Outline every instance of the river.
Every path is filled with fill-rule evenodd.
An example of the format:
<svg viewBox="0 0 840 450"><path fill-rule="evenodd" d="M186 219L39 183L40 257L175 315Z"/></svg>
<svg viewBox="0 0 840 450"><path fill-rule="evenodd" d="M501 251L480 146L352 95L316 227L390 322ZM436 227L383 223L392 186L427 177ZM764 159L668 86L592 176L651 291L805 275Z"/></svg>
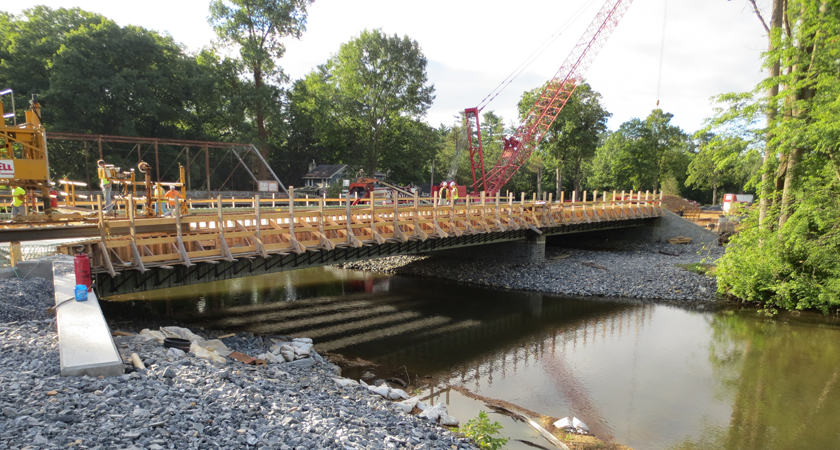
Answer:
<svg viewBox="0 0 840 450"><path fill-rule="evenodd" d="M412 381L408 387L435 402L446 402L451 413L463 422L488 409L484 403L447 388L450 384L480 396L506 401L539 414L555 417L576 416L586 422L597 437L637 449L745 450L840 449L840 378L840 319L816 314L783 314L771 319L748 307L711 312L617 299L584 299L495 290L421 278L375 275L327 267L210 283L119 298L129 303L102 302L108 319L141 313L174 318L196 328L313 337L317 350L378 363L375 369L346 369L344 375L357 378L369 372L377 378L396 377ZM515 438L546 445L530 427L494 412L490 418L504 424L503 435L512 439L507 449L533 449Z"/></svg>

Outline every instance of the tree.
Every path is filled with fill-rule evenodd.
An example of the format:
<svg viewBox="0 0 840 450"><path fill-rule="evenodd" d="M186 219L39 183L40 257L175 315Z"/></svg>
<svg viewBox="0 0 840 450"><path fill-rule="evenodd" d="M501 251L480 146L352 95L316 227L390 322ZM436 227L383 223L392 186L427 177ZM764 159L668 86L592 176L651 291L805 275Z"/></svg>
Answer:
<svg viewBox="0 0 840 450"><path fill-rule="evenodd" d="M104 17L76 9L57 9L37 7L24 11L19 17L0 13L0 85L12 88L18 96L40 95L43 107L42 116L44 124L50 131L206 140L215 139L239 141L242 133L248 130L241 105L242 91L236 63L205 50L196 55L189 55L168 36L133 26L121 27ZM85 178L83 146L57 141L50 144L50 167L54 174L79 179ZM125 167L133 165L136 160L120 162L115 154L112 162ZM161 155L165 157L170 149L162 148Z"/></svg>
<svg viewBox="0 0 840 450"><path fill-rule="evenodd" d="M223 44L238 46L244 70L250 73L253 82L246 96L249 109L256 125L260 150L264 158L268 159L268 145L269 131L266 124L268 115L279 109L280 91L269 81L283 77L282 72L277 66L275 60L281 58L285 52L284 38L289 37L299 38L305 30L307 9L313 0L213 0L210 5L210 22ZM267 168L260 166L260 178L267 178Z"/></svg>
<svg viewBox="0 0 840 450"><path fill-rule="evenodd" d="M540 144L537 151L547 163L560 171L561 177L565 172L571 176L573 190L580 191L584 173L583 172L584 164L593 158L602 135L606 132L606 121L611 115L600 102L601 96L586 83L582 83L577 88L548 130L544 139ZM520 115L526 114L531 108L544 88L537 88L524 94L518 105ZM557 185L563 185L559 179Z"/></svg>
<svg viewBox="0 0 840 450"><path fill-rule="evenodd" d="M33 94L41 94L49 88L52 71L51 63L54 56L66 42L69 35L80 28L99 24L109 21L102 16L76 8L70 9L60 8L56 10L43 6L24 10L19 18L7 13L0 13L0 86L13 89L18 97L27 98Z"/></svg>
<svg viewBox="0 0 840 450"><path fill-rule="evenodd" d="M777 97L779 93L779 83L778 79L781 73L781 60L777 52L783 31L781 26L785 25L787 0L772 0L771 14L769 25L765 20L754 0L749 0L757 16L768 35L768 53L767 62L769 83L765 86L768 103L765 109L768 132L766 138L768 142L773 140L770 130L778 115L778 106ZM761 176L760 191L760 215L759 226L763 226L766 218L768 209L774 200L771 198L773 189L770 183L770 171L775 164L776 152L770 147L765 150ZM789 29L789 22L786 27Z"/></svg>
<svg viewBox="0 0 840 450"><path fill-rule="evenodd" d="M621 125L617 131L609 134L601 147L597 149L593 162L593 172L588 182L591 187L597 189L617 189L621 190L660 189L668 179L679 188L683 180L691 157L689 150L691 145L687 135L680 128L670 124L672 114L656 109L643 121L635 118Z"/></svg>
<svg viewBox="0 0 840 450"><path fill-rule="evenodd" d="M766 181L761 186L761 195L765 202L730 243L730 248L719 262L718 287L721 292L743 300L760 302L771 308L801 309L814 308L829 312L840 307L839 265L836 256L840 251L840 208L837 203L840 192L840 130L837 123L840 116L840 80L837 63L840 58L840 42L835 38L840 32L840 10L836 4L822 0L790 0L778 6L781 12L781 27L770 29L771 49L766 55L766 66L780 64L782 69L769 75L751 94L721 96L731 104L729 109L721 112L714 124L726 128L732 120L744 120L757 112L767 112L768 121L764 133L767 156L762 169ZM767 180L774 172L776 183Z"/></svg>
<svg viewBox="0 0 840 450"><path fill-rule="evenodd" d="M733 192L744 193L747 184L759 171L761 163L761 156L757 150L749 147L749 142L738 136L724 135L701 131L695 134L695 138L698 142L699 151L688 166L688 177L685 184L697 188L711 191L712 204L716 204L718 197L718 188L725 188Z"/></svg>
<svg viewBox="0 0 840 450"><path fill-rule="evenodd" d="M65 43L52 59L49 91L44 92L44 98L51 106L46 116L51 119L53 130L135 136L178 137L187 120L188 112L186 106L191 79L189 71L194 68L194 62L184 57L180 49L171 39L141 28L131 27L122 28L109 20L98 24L81 27L68 36Z"/></svg>
<svg viewBox="0 0 840 450"><path fill-rule="evenodd" d="M387 134L390 127L400 125L402 117L418 121L423 117L434 99L434 86L427 84L426 60L417 42L406 37L386 36L379 30L364 30L358 37L342 45L338 53L326 64L329 75L328 83L333 85L338 95L335 107L345 122L351 123L356 130L361 148L362 164L368 174L373 174L386 155Z"/></svg>
<svg viewBox="0 0 840 450"><path fill-rule="evenodd" d="M297 149L307 146L325 161L349 164L353 173L362 168L366 174L371 176L378 170L391 171L391 179L403 182L416 182L425 178L441 141L438 133L420 121L433 100L433 86L427 84L426 61L417 43L407 37L387 36L376 30L366 32L342 45L338 53L303 79L295 82L290 92L287 119L290 129L288 144Z"/></svg>

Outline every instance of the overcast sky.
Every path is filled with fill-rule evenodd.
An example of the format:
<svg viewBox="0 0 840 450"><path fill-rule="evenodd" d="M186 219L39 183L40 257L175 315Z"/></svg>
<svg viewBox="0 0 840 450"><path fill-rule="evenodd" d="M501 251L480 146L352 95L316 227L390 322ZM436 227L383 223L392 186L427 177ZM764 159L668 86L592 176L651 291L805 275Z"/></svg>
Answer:
<svg viewBox="0 0 840 450"><path fill-rule="evenodd" d="M379 28L388 34L406 35L418 42L428 60L428 80L435 85L436 99L426 118L429 125L452 124L459 111L476 105L518 66L583 8L580 18L573 22L550 47L484 110L493 110L511 124L516 116L516 104L523 91L535 88L552 77L604 1L600 0L412 0L315 0L309 11L307 30L300 41L290 40L280 65L293 80L300 78L338 51L341 44L358 35L361 30ZM612 130L628 119L647 117L659 98L661 109L674 114L673 123L692 133L713 113L709 98L720 93L751 90L763 76L760 58L767 36L746 0L635 0L587 74L587 80L603 97L603 103L613 115L608 124ZM147 0L132 3L110 0L47 0L35 2L52 7L77 7L101 14L123 25L131 24L168 33L192 52L210 44L215 36L207 21L209 0ZM0 8L18 15L25 6L21 1ZM663 54L659 95L660 54Z"/></svg>

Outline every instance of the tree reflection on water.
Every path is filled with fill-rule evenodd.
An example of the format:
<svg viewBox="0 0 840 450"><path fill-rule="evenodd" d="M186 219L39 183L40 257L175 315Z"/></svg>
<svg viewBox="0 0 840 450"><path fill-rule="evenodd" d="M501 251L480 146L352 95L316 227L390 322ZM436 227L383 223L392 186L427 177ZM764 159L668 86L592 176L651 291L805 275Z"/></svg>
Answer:
<svg viewBox="0 0 840 450"><path fill-rule="evenodd" d="M723 312L709 317L713 333L709 351L709 358L718 383L720 399L729 398L732 406L730 422L727 428L707 427L698 440L688 439L672 448L676 450L714 449L753 450L825 449L840 448L840 402L838 396L838 375L840 371L840 329L820 318L798 319L791 317L779 319L767 319L748 313Z"/></svg>

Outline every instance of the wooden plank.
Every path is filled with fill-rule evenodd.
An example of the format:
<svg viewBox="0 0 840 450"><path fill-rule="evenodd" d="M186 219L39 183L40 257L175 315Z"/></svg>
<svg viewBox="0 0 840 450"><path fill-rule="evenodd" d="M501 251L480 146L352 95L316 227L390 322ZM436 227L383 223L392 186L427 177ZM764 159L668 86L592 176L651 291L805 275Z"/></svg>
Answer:
<svg viewBox="0 0 840 450"><path fill-rule="evenodd" d="M174 215L176 222L176 231L177 235L176 239L177 243L177 249L180 256L181 261L187 266L192 266L191 262L182 238L181 210L180 199L176 197L175 199Z"/></svg>
<svg viewBox="0 0 840 450"><path fill-rule="evenodd" d="M219 253L226 261L233 261L234 259L227 244L225 233L225 227L226 221L223 215L221 198L220 194L217 199L217 215L218 219L216 227L218 231Z"/></svg>
<svg viewBox="0 0 840 450"><path fill-rule="evenodd" d="M129 232L131 241L130 244L133 264L136 269L144 272L147 270L144 265L139 252L136 242L136 228L135 219L136 207L133 196L129 196L128 201L128 213L130 228Z"/></svg>

